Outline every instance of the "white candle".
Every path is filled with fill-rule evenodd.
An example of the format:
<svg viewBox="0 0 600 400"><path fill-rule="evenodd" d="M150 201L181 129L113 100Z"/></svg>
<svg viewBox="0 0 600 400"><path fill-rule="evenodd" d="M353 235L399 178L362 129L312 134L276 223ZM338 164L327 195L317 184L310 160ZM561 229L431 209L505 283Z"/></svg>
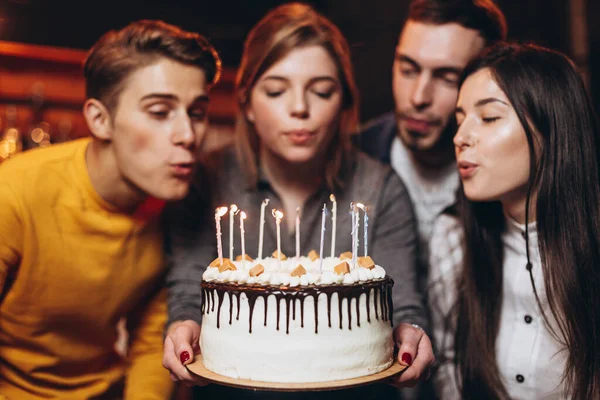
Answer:
<svg viewBox="0 0 600 400"><path fill-rule="evenodd" d="M321 227L320 248L320 272L322 272L323 255L324 243L324 236L326 228L326 220L327 208L325 202L322 211L322 222Z"/></svg>
<svg viewBox="0 0 600 400"><path fill-rule="evenodd" d="M335 196L332 194L330 195L330 199L332 202L332 229L331 250L331 257L335 257L336 237L337 221L336 223L337 217L337 204Z"/></svg>
<svg viewBox="0 0 600 400"><path fill-rule="evenodd" d="M259 228L259 234L258 255L258 259L262 259L263 243L264 231L265 213L265 209L269 202L269 198L267 198L263 200L261 207L260 215Z"/></svg>
<svg viewBox="0 0 600 400"><path fill-rule="evenodd" d="M354 246L354 231L355 219L354 204L352 201L350 204L351 224L351 243L352 249Z"/></svg>
<svg viewBox="0 0 600 400"><path fill-rule="evenodd" d="M230 207L229 212L229 256L230 260L234 259L233 255L234 243L234 217L237 213L239 211L237 206L233 203Z"/></svg>
<svg viewBox="0 0 600 400"><path fill-rule="evenodd" d="M367 206L364 205L360 203L357 203L357 207L361 209L362 209L364 217L363 216L364 243L364 256L366 257L368 254L368 223Z"/></svg>
<svg viewBox="0 0 600 400"><path fill-rule="evenodd" d="M355 227L355 218L356 220L355 211L355 207L353 202L350 203L351 224L351 249L353 257L353 262L354 260L354 253Z"/></svg>
<svg viewBox="0 0 600 400"><path fill-rule="evenodd" d="M357 259L357 255L359 242L358 238L359 226L360 222L359 221L358 208L356 204L354 204L352 209L353 213L353 219L354 223L352 235L353 235L353 244L352 253L353 257L352 264L352 268L356 268Z"/></svg>
<svg viewBox="0 0 600 400"><path fill-rule="evenodd" d="M222 236L221 229L221 225L220 221L221 217L225 215L227 212L228 208L226 207L220 207L215 210L216 235L217 239L217 246L219 262L221 265L223 262L222 247L221 234Z"/></svg>
<svg viewBox="0 0 600 400"><path fill-rule="evenodd" d="M295 230L296 230L295 234L296 244L296 258L298 259L300 256L300 207L297 207L296 212Z"/></svg>
<svg viewBox="0 0 600 400"><path fill-rule="evenodd" d="M273 209L272 214L276 221L277 244L277 255L280 265L281 263L281 238L280 227L281 219L283 218L283 214L280 210Z"/></svg>
<svg viewBox="0 0 600 400"><path fill-rule="evenodd" d="M240 213L240 227L241 243L242 259L242 263L245 268L245 238L244 221L246 218L246 213L242 211Z"/></svg>

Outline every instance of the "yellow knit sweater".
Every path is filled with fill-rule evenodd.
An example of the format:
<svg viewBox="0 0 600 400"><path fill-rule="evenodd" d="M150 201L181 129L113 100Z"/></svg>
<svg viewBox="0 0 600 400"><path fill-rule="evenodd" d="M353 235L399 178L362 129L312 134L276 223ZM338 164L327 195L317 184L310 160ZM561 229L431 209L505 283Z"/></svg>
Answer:
<svg viewBox="0 0 600 400"><path fill-rule="evenodd" d="M90 139L81 139L44 149L28 151L0 165L0 394L11 400L24 400L37 398L84 399L92 398L159 399L169 398L172 388L168 372L162 368L162 337L166 316L166 298L163 286L164 266L162 252L162 238L157 217L143 219L119 212L104 201L94 190L87 171L85 155ZM130 335L127 359L123 359L114 349L117 321L125 317Z"/></svg>

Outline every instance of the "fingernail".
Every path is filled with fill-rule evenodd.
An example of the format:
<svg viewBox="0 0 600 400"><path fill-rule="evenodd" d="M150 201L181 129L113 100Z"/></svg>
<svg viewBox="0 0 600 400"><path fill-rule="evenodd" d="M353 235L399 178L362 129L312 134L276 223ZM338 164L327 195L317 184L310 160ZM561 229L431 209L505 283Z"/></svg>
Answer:
<svg viewBox="0 0 600 400"><path fill-rule="evenodd" d="M402 362L403 362L409 366L412 364L412 356L408 353L403 353L401 358Z"/></svg>
<svg viewBox="0 0 600 400"><path fill-rule="evenodd" d="M190 356L188 352L186 351L185 351L181 353L180 358L182 364L183 364L190 359Z"/></svg>

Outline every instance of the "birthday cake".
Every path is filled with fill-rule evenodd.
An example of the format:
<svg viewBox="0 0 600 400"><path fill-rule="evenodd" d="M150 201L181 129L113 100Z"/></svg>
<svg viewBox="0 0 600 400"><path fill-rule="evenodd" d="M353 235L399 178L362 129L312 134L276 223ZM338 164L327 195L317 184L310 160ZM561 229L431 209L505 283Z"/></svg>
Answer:
<svg viewBox="0 0 600 400"><path fill-rule="evenodd" d="M200 341L205 367L209 370L228 377L270 382L305 383L350 379L381 372L393 364L392 311L391 290L393 283L382 267L376 265L370 257L353 257L349 254L321 259L314 251L308 256L287 258L276 251L272 257L254 260L246 256L236 261L218 257L204 272L202 285L202 304L203 320Z"/></svg>

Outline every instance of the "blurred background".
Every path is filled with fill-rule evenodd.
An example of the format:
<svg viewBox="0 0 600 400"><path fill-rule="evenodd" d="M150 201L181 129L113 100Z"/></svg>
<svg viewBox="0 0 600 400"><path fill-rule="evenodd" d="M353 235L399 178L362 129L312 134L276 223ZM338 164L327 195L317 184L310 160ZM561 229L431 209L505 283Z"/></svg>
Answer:
<svg viewBox="0 0 600 400"><path fill-rule="evenodd" d="M120 28L132 21L149 18L162 20L206 35L221 54L225 68L223 78L211 94L211 129L208 142L211 147L221 146L230 141L235 107L232 94L236 68L238 64L244 39L251 27L270 9L287 1L267 0L162 0L108 0L97 2L62 0L0 0L0 161L21 150L60 142L87 135L88 131L80 113L84 92L81 64L88 48L107 30ZM361 97L361 118L363 122L392 109L391 70L396 41L407 9L408 0L318 0L306 1L337 24L350 43ZM600 104L600 0L496 0L507 17L510 39L532 41L564 52L574 59L584 75L598 111Z"/></svg>

